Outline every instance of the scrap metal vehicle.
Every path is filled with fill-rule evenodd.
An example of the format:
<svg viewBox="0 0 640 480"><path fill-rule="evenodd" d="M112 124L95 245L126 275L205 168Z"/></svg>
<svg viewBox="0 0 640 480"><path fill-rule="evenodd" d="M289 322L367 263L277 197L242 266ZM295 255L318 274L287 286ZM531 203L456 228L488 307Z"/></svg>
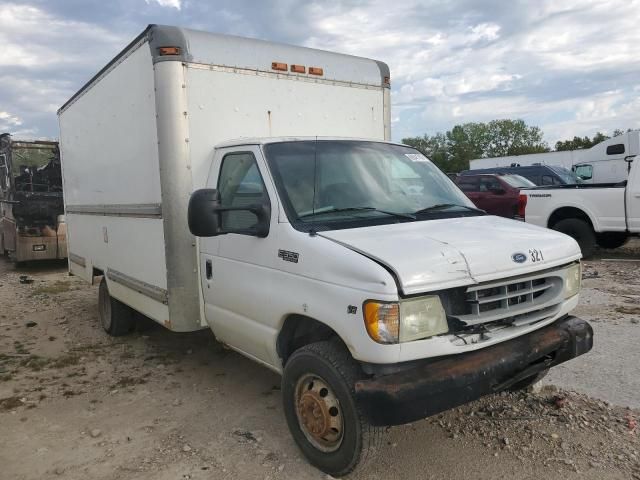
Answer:
<svg viewBox="0 0 640 480"><path fill-rule="evenodd" d="M580 251L575 241L562 233L480 212L446 175L416 149L390 142L390 79L387 65L375 60L300 47L152 24L59 109L70 272L90 282L99 282L98 310L104 330L114 336L130 332L137 310L174 332L210 328L218 341L282 375L283 412L293 438L310 462L333 476L348 474L364 459L382 456L383 426L412 422L497 391L526 387L552 367L587 352L593 344L590 324L569 314L578 303L581 280Z"/></svg>
<svg viewBox="0 0 640 480"><path fill-rule="evenodd" d="M0 254L7 254L16 262L47 259L63 259L67 257L66 240L66 229L64 218L61 170L58 143L44 140L32 141L13 140L8 132L0 135Z"/></svg>

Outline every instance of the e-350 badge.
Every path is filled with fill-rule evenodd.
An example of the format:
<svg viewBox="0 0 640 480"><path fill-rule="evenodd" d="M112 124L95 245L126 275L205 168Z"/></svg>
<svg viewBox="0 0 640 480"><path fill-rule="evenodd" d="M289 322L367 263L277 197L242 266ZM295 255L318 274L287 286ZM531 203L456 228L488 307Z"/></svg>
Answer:
<svg viewBox="0 0 640 480"><path fill-rule="evenodd" d="M285 261L294 263L298 263L299 259L299 253L280 249L278 251L278 257Z"/></svg>

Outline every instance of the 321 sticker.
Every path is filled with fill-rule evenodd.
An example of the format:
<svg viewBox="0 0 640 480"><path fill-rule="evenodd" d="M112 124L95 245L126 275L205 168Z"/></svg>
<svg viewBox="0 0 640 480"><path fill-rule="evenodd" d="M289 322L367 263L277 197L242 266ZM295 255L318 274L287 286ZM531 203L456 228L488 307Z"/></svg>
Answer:
<svg viewBox="0 0 640 480"><path fill-rule="evenodd" d="M529 249L529 254L531 259L533 263L544 261L544 258L541 250L533 249Z"/></svg>

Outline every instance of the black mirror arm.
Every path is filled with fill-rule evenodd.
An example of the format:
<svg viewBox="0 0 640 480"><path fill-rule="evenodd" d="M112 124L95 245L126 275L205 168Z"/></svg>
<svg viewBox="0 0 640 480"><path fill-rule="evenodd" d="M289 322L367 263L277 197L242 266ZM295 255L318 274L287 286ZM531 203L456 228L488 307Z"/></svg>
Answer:
<svg viewBox="0 0 640 480"><path fill-rule="evenodd" d="M262 204L255 204L238 207L234 207L216 206L212 208L214 212L219 213L233 211L248 211L256 215L258 222L256 228L236 230L221 230L218 234L223 234L232 233L249 235L263 238L267 236L269 232L270 216L270 207Z"/></svg>

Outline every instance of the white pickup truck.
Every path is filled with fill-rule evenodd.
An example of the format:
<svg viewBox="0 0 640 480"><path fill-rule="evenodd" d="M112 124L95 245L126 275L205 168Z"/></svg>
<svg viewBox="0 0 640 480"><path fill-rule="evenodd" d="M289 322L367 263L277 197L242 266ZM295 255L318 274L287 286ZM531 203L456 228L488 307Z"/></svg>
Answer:
<svg viewBox="0 0 640 480"><path fill-rule="evenodd" d="M99 310L103 328L111 335L124 335L133 327L135 310L176 332L210 328L219 341L282 375L283 410L293 438L309 461L332 476L345 475L364 458L375 459L382 441L382 426L412 422L497 391L528 386L552 367L587 352L592 346L592 329L586 322L569 315L578 303L581 280L580 251L573 239L550 230L483 214L424 156L408 146L390 143L389 72L384 63L358 57L165 26L150 26L59 110L70 272L90 282L99 282Z"/></svg>
<svg viewBox="0 0 640 480"><path fill-rule="evenodd" d="M629 174L626 181L613 184L593 184L563 185L521 190L521 195L526 195L524 216L526 222L556 230L571 236L579 243L584 258L592 255L597 245L603 248L617 248L625 243L629 237L640 233L640 160L633 161L634 157L628 157L627 162Z"/></svg>

